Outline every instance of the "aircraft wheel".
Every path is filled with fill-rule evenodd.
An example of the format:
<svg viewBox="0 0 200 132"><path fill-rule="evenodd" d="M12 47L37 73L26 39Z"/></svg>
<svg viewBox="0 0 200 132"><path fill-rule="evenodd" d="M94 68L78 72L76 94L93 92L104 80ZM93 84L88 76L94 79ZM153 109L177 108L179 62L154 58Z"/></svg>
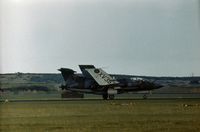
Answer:
<svg viewBox="0 0 200 132"><path fill-rule="evenodd" d="M102 96L104 100L107 100L108 96L108 94L103 94Z"/></svg>
<svg viewBox="0 0 200 132"><path fill-rule="evenodd" d="M114 95L109 95L109 99L112 100L114 99Z"/></svg>
<svg viewBox="0 0 200 132"><path fill-rule="evenodd" d="M143 99L147 99L147 95L145 93L143 96Z"/></svg>

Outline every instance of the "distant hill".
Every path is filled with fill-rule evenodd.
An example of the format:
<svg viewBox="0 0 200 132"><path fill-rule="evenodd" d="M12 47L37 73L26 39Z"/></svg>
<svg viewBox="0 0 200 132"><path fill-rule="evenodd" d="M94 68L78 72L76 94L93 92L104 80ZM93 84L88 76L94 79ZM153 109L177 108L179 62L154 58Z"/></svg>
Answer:
<svg viewBox="0 0 200 132"><path fill-rule="evenodd" d="M49 91L53 91L58 89L60 84L64 83L63 82L63 80L61 74L49 74L25 73L14 73L12 74L0 74L0 85L1 89L11 91L15 91L20 90L24 91L29 90Z"/></svg>
<svg viewBox="0 0 200 132"><path fill-rule="evenodd" d="M7 74L0 74L0 88L5 91L15 91L13 92L20 91L42 91L46 92L51 91L57 91L59 90L59 86L64 83L64 81L61 74L50 74L44 73L46 74L40 73L23 73L17 72L19 73ZM200 77L158 77L144 76L124 75L115 75L117 79L118 78L131 78L129 79L141 78L159 83L165 86L166 87L156 90L155 91L155 92L160 93L164 92L165 93L200 93L200 87L199 80L200 82Z"/></svg>

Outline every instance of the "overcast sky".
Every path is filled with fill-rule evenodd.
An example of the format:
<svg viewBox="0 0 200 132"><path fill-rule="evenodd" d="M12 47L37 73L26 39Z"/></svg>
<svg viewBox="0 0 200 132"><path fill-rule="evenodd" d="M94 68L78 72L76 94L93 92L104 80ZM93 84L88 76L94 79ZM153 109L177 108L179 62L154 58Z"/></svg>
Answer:
<svg viewBox="0 0 200 132"><path fill-rule="evenodd" d="M199 0L0 0L0 49L1 57L0 59L1 73L23 72L52 73L58 73L57 69L61 67L68 67L80 72L78 68L78 64L93 64L98 67L102 67L109 73L115 73L141 75L166 76L191 76L191 74L200 75L200 4Z"/></svg>

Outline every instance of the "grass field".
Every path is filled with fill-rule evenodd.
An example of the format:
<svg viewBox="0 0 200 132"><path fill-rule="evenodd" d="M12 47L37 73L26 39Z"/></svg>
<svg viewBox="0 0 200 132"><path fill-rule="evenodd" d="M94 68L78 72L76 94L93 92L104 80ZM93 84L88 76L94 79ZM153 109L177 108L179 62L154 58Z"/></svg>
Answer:
<svg viewBox="0 0 200 132"><path fill-rule="evenodd" d="M57 132L70 131L80 132L109 131L107 132L113 131L117 132L126 131L131 131L139 132L143 131L148 132L162 131L167 132L200 132L200 99L181 99L177 100L115 100L111 101L97 100L63 101L19 102L0 102L0 132L49 132L53 131Z"/></svg>

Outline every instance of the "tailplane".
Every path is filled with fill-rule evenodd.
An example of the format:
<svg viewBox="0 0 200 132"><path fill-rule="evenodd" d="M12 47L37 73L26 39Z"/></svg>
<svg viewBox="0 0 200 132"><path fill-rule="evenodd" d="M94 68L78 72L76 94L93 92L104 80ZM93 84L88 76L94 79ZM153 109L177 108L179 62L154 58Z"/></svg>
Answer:
<svg viewBox="0 0 200 132"><path fill-rule="evenodd" d="M61 73L65 81L66 81L72 78L75 72L74 70L66 68L61 68L57 70L61 71Z"/></svg>

